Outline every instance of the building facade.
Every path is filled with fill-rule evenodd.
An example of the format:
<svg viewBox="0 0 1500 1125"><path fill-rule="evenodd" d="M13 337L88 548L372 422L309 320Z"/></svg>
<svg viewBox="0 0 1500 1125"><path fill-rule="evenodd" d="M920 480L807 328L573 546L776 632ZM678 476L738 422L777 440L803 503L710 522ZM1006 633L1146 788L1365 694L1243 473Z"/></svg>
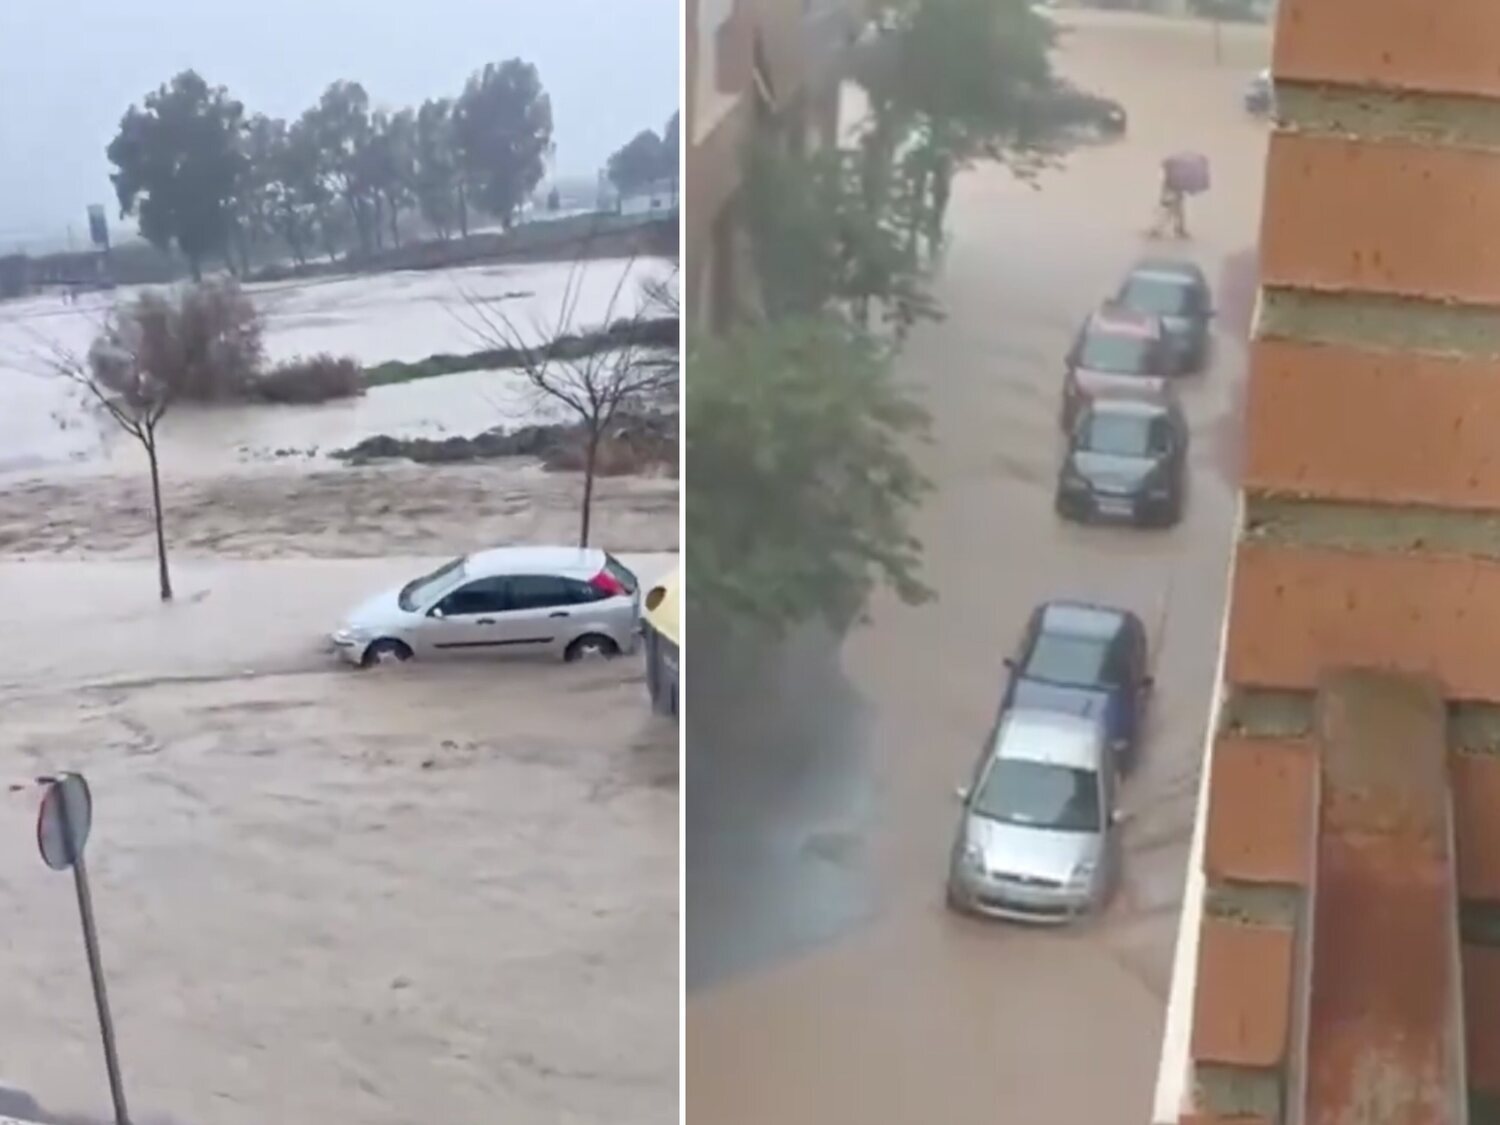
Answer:
<svg viewBox="0 0 1500 1125"><path fill-rule="evenodd" d="M846 53L865 22L863 0L688 0L686 16L687 56L687 98L684 139L687 186L685 289L692 326L719 332L756 303L747 250L735 213L745 152L759 130L775 130L799 143L831 143L837 135L840 80Z"/></svg>
<svg viewBox="0 0 1500 1125"><path fill-rule="evenodd" d="M1500 131L1500 7L1491 0L1449 0L1436 20L1429 0L1280 0L1273 59L1279 120L1269 143L1260 249L1261 288L1251 349L1241 530L1234 554L1217 705L1214 710L1154 1117L1156 1123L1238 1121L1277 1125L1360 1120L1419 1123L1500 1121L1500 731L1500 456L1500 194Z"/></svg>

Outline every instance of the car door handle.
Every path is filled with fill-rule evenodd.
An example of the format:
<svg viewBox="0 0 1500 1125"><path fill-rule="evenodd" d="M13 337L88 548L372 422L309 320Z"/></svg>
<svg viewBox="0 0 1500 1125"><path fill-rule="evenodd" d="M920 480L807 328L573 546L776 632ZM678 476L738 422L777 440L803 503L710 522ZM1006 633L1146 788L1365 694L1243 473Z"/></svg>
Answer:
<svg viewBox="0 0 1500 1125"><path fill-rule="evenodd" d="M557 611L549 614L549 618L565 618L570 616L569 611Z"/></svg>
<svg viewBox="0 0 1500 1125"><path fill-rule="evenodd" d="M495 619L487 617L477 619L476 624L479 625L492 625L496 624Z"/></svg>

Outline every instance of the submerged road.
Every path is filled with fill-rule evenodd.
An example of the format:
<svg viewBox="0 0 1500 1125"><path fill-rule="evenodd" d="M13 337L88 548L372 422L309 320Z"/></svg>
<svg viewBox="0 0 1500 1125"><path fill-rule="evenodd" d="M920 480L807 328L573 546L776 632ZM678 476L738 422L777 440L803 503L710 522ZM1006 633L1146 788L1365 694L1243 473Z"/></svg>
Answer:
<svg viewBox="0 0 1500 1125"><path fill-rule="evenodd" d="M1121 99L1132 117L1128 140L1078 153L1033 191L992 166L965 174L954 187L948 248L936 289L948 319L914 334L902 369L935 416L934 440L919 456L938 487L917 520L938 602L915 610L884 603L839 654L807 636L773 668L741 683L755 702L737 709L691 694L687 783L688 1120L724 1125L945 1122L949 1125L1125 1125L1146 1120L1154 1077L1236 510L1232 474L1243 344L1223 331L1212 370L1183 389L1193 433L1191 494L1184 523L1166 533L1082 528L1057 521L1051 501L1061 442L1056 423L1062 356L1081 317L1111 290L1136 256L1164 248L1145 242L1162 156L1189 147L1212 158L1216 186L1191 212L1194 239L1178 250L1202 262L1211 278L1255 240L1266 128L1242 114L1238 92L1268 50L1265 30L1225 29L1221 61L1207 25L1115 15L1068 15L1062 65L1088 87ZM972 922L944 910L943 881L956 810L951 794L969 770L998 703L1003 659L1036 602L1061 594L1133 607L1152 626L1158 686L1146 745L1122 802L1131 812L1124 889L1104 919L1062 933Z"/></svg>

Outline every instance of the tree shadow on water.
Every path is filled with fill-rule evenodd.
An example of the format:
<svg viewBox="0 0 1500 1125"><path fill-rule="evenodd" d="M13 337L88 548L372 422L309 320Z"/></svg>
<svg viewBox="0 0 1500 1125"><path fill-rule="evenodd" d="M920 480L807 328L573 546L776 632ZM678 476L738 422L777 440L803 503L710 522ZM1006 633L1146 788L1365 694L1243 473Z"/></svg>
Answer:
<svg viewBox="0 0 1500 1125"><path fill-rule="evenodd" d="M686 971L688 988L703 987L803 952L862 923L873 909L866 843L873 794L868 759L870 707L843 675L840 638L826 629L806 626L780 642L748 641L721 630L693 630L687 689L685 758L686 778Z"/></svg>

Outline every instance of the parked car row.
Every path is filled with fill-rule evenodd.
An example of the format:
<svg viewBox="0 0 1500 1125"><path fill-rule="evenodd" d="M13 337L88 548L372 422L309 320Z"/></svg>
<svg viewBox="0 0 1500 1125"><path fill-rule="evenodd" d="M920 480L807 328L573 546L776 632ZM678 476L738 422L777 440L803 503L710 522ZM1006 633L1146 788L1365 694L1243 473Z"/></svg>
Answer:
<svg viewBox="0 0 1500 1125"><path fill-rule="evenodd" d="M1081 522L1103 522L1171 526L1180 520L1186 500L1189 430L1176 393L1177 380L1203 371L1212 356L1212 293L1202 269L1193 262L1167 259L1146 259L1133 267L1112 297L1086 319L1067 356L1060 419L1068 444L1056 485L1055 508L1061 517Z"/></svg>
<svg viewBox="0 0 1500 1125"><path fill-rule="evenodd" d="M1138 753L1153 685L1147 628L1131 610L1064 598L1035 608L1008 667L1000 708L968 783L958 793L962 809L950 856L946 898L951 909L995 918L1058 924L1100 911L1118 886L1121 874L1120 788ZM1179 379L1204 371L1212 354L1213 295L1201 268L1187 261L1149 259L1135 264L1112 297L1085 320L1067 354L1060 420L1068 441L1056 490L1056 511L1066 519L1172 525L1182 516L1186 490L1189 428L1175 389Z"/></svg>

